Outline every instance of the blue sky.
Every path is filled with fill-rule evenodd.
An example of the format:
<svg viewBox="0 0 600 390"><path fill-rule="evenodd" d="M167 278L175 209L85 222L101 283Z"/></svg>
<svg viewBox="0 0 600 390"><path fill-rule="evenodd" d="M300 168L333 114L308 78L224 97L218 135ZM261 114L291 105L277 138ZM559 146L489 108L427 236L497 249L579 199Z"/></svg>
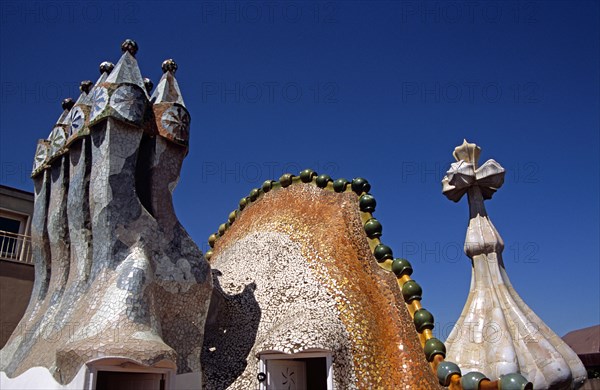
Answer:
<svg viewBox="0 0 600 390"><path fill-rule="evenodd" d="M296 1L200 2L1 2L0 184L31 190L29 175L36 140L47 136L60 113L60 99L77 95L80 80L97 78L99 62L119 60L119 44L126 38L136 39L140 48L137 56L143 75L158 83L161 61L173 57L179 65L177 77L192 118L191 145L175 195L175 206L181 221L201 247L243 196L266 180L309 167L335 177L366 177L372 184L372 193L379 203L375 215L384 225L383 241L414 264L414 278L424 286L423 305L435 315L439 337L444 339L463 307L470 281L470 262L461 252L469 213L465 198L457 205L442 196L440 181L453 159L451 152L465 138L482 146L482 162L492 157L507 169L506 182L486 207L506 243L505 266L517 291L539 316L561 336L571 330L600 323L599 214L600 13L598 1L486 2L359 1L325 2Z"/></svg>

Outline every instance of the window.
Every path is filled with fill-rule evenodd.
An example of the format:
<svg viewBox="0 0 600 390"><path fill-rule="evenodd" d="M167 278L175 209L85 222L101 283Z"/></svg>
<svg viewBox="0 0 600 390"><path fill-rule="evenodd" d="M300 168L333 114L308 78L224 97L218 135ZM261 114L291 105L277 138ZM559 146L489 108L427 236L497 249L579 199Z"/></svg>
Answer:
<svg viewBox="0 0 600 390"><path fill-rule="evenodd" d="M31 250L30 239L26 235L28 231L29 216L27 215L0 209L0 259L7 260L31 263Z"/></svg>
<svg viewBox="0 0 600 390"><path fill-rule="evenodd" d="M20 233L21 223L21 221L19 220L14 219L2 216L0 216L0 230L3 231L18 234Z"/></svg>
<svg viewBox="0 0 600 390"><path fill-rule="evenodd" d="M11 258L15 257L18 249L19 243L19 237L18 235L21 231L21 221L16 219L10 218L4 216L0 216L0 256L2 257Z"/></svg>

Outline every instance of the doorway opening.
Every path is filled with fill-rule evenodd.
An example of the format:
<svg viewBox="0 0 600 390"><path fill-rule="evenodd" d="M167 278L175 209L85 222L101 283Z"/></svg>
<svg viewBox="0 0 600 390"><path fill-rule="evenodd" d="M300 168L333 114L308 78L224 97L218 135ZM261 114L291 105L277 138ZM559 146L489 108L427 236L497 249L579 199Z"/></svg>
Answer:
<svg viewBox="0 0 600 390"><path fill-rule="evenodd" d="M94 390L171 390L176 368L172 362L164 360L157 363L151 367L141 365L129 359L117 357L110 357L108 358L101 358L87 363L88 369L90 374L86 380L88 384L87 389Z"/></svg>
<svg viewBox="0 0 600 390"><path fill-rule="evenodd" d="M122 372L116 371L98 371L96 382L96 390L166 390L166 382L164 374L156 373Z"/></svg>
<svg viewBox="0 0 600 390"><path fill-rule="evenodd" d="M331 353L327 351L319 351L317 352L305 352L294 354L268 353L260 354L259 372L257 376L260 390L333 390L333 375L331 363L332 362Z"/></svg>

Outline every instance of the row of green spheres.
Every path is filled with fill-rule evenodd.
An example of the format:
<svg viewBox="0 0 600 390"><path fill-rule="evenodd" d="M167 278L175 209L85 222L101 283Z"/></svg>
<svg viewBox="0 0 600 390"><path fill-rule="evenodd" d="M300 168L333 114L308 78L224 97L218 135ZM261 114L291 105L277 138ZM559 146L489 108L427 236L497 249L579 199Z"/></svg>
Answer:
<svg viewBox="0 0 600 390"><path fill-rule="evenodd" d="M501 375L499 381L499 389L504 390L528 390L533 389L533 385L525 377L518 373L513 373L511 374ZM451 376L456 375L461 375L461 371L457 364L447 361L442 361L438 366L437 371L437 375L439 382L442 386L450 386ZM474 371L461 376L461 380L460 380L463 390L478 390L482 381L489 381L489 379L482 373Z"/></svg>
<svg viewBox="0 0 600 390"><path fill-rule="evenodd" d="M320 175L312 169L304 169L299 176L302 183L309 183L315 180L316 185L320 188L326 188L331 181L334 192L345 192L349 184L353 192L360 196L359 201L359 207L362 212L374 213L377 204L375 198L369 193L371 186L367 180L361 177L355 178L351 182L344 178L334 180L328 175L324 174ZM265 181L260 189L256 188L252 189L247 197L242 198L239 203L239 211L243 210L250 202L256 201L262 192L266 193L276 186L287 187L293 183L294 175L289 173L280 176L279 182L271 180ZM433 315L425 309L419 309L414 315L414 323L418 332L428 329L433 329L434 325ZM422 289L414 280L409 280L402 286L402 293L407 304L416 299L421 301ZM434 337L426 341L424 350L427 358L430 362L436 354L445 355L445 347L443 343ZM392 270L398 278L404 275L411 275L413 270L409 261L405 259L394 259L392 265ZM382 224L376 219L371 217L364 227L368 238L379 238L382 233ZM209 244L212 248L218 236L222 236L237 217L238 210L234 210L230 214L227 222L219 226L218 233L212 234L209 238ZM374 250L374 255L378 262L382 262L388 259L393 259L393 254L389 246L379 243ZM211 249L206 254L207 259L213 254Z"/></svg>

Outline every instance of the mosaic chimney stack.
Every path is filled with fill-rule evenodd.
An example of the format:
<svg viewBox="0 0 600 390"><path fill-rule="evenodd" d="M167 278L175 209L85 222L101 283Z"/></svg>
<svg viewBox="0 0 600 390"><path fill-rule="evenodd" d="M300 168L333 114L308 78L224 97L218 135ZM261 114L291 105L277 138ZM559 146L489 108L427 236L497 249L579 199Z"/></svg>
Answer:
<svg viewBox="0 0 600 390"><path fill-rule="evenodd" d="M0 369L10 377L18 376L33 366L46 367L60 384L69 383L85 364L108 357L150 367L159 366L171 369L179 374L194 373L201 379L200 352L212 286L210 267L175 215L171 195L178 181L182 163L188 151L190 116L184 104L175 76L176 64L172 59L163 64L164 75L150 99L151 82L142 78L135 56L138 48L134 41L126 40L122 45L123 54L115 66L107 61L100 65L101 76L95 84L89 81L81 82L81 94L76 101L64 100L62 113L48 138L38 142L32 174L35 190L35 203L32 225L35 271L35 284L27 311L6 345L0 352Z"/></svg>
<svg viewBox="0 0 600 390"><path fill-rule="evenodd" d="M442 182L444 195L456 203L467 193L470 216L464 247L465 252L472 262L472 280L469 294L460 318L446 341L447 359L458 364L463 372L478 371L492 380L510 373L519 372L538 389L567 389L579 387L586 378L586 370L577 356L525 303L513 288L506 272L502 258L504 242L488 216L484 204L503 185L505 170L495 160L488 160L481 166L477 166L481 148L465 141L453 151L456 162L452 164Z"/></svg>

